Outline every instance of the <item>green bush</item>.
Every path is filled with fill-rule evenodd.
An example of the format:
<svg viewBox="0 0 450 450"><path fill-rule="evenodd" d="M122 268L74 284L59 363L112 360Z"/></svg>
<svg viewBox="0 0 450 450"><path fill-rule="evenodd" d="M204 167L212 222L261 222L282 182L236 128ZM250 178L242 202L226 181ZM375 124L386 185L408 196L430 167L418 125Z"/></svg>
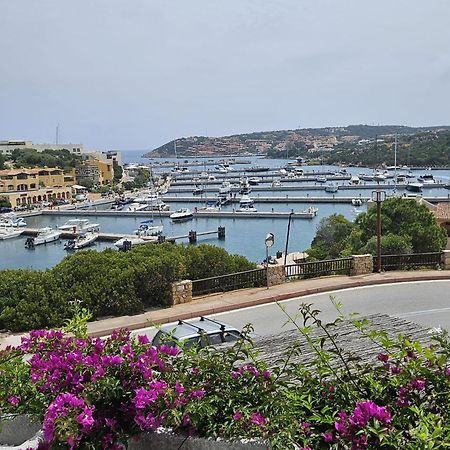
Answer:
<svg viewBox="0 0 450 450"><path fill-rule="evenodd" d="M171 306L171 283L184 279L196 279L251 269L256 266L242 256L230 255L223 249L208 245L201 245L197 247L166 243L161 245L145 245L124 253L108 249L101 252L90 250L76 253L65 258L53 268L45 271L21 270L0 270L0 328L15 331L61 326L67 318L71 316L71 305L78 301L91 311L94 318L111 315L115 316L139 313L150 307Z"/></svg>

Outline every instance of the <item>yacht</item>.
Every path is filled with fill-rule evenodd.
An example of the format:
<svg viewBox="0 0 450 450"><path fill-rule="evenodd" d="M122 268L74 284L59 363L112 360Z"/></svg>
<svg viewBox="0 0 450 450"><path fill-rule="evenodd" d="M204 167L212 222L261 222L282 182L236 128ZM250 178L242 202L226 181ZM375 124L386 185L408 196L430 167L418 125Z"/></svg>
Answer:
<svg viewBox="0 0 450 450"><path fill-rule="evenodd" d="M432 174L424 174L420 176L416 179L421 183L426 184L435 184L436 182Z"/></svg>
<svg viewBox="0 0 450 450"><path fill-rule="evenodd" d="M62 231L55 230L50 227L46 227L39 229L36 237L31 237L27 238L25 243L25 247L32 248L38 245L46 244L52 242L59 240L62 233Z"/></svg>
<svg viewBox="0 0 450 450"><path fill-rule="evenodd" d="M204 189L202 187L196 186L193 191L193 195L200 195L204 193Z"/></svg>
<svg viewBox="0 0 450 450"><path fill-rule="evenodd" d="M412 192L422 192L423 184L418 182L416 183L410 183L406 184L405 189Z"/></svg>
<svg viewBox="0 0 450 450"><path fill-rule="evenodd" d="M224 181L220 187L219 188L219 196L226 196L230 194L231 192L231 183L228 181Z"/></svg>
<svg viewBox="0 0 450 450"><path fill-rule="evenodd" d="M84 248L90 245L98 239L100 233L93 231L89 231L81 234L74 239L69 240L64 246L64 250L76 250Z"/></svg>
<svg viewBox="0 0 450 450"><path fill-rule="evenodd" d="M248 179L248 183L251 185L258 185L262 180L262 178L258 177L251 177Z"/></svg>
<svg viewBox="0 0 450 450"><path fill-rule="evenodd" d="M239 212L257 212L257 210L254 206L254 201L247 195L243 195L240 200L239 207L236 211Z"/></svg>
<svg viewBox="0 0 450 450"><path fill-rule="evenodd" d="M99 223L92 223L87 219L70 219L64 224L58 227L59 230L66 231L71 231L75 233L85 232L89 230L93 230L98 231L99 229Z"/></svg>
<svg viewBox="0 0 450 450"><path fill-rule="evenodd" d="M332 193L336 193L338 190L338 185L333 183L329 183L325 188L325 192Z"/></svg>
<svg viewBox="0 0 450 450"><path fill-rule="evenodd" d="M193 218L193 214L191 210L187 208L181 208L170 215L170 219L175 222L178 222L190 220Z"/></svg>
<svg viewBox="0 0 450 450"><path fill-rule="evenodd" d="M23 232L23 230L4 225L0 225L0 240L3 240L20 236Z"/></svg>
<svg viewBox="0 0 450 450"><path fill-rule="evenodd" d="M4 225L8 227L13 227L15 228L20 227L24 227L27 225L25 221L22 217L18 217L15 213L11 212L10 213L6 213L1 216L0 219L0 225Z"/></svg>
<svg viewBox="0 0 450 450"><path fill-rule="evenodd" d="M161 234L163 230L163 225L154 225L153 219L149 219L149 220L142 221L139 226L134 232L134 234L140 237L149 236L157 236Z"/></svg>
<svg viewBox="0 0 450 450"><path fill-rule="evenodd" d="M151 242L157 242L158 238L154 236L150 237L143 238L138 236L125 236L114 243L114 246L118 248L119 250L123 250L127 248L127 242L130 247L132 247L145 244Z"/></svg>
<svg viewBox="0 0 450 450"><path fill-rule="evenodd" d="M144 203L132 202L134 203L129 204L127 210L127 211L134 212L144 211L149 209L149 205Z"/></svg>

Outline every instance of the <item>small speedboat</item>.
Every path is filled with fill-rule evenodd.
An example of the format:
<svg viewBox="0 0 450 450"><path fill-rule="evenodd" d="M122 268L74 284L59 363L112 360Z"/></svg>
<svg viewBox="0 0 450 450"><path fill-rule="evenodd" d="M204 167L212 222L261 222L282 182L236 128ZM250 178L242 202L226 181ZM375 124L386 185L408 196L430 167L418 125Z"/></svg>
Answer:
<svg viewBox="0 0 450 450"><path fill-rule="evenodd" d="M363 204L363 200L359 198L353 198L351 202L353 206L358 207L359 207Z"/></svg>
<svg viewBox="0 0 450 450"><path fill-rule="evenodd" d="M154 226L152 218L148 220L142 221L139 226L134 232L134 234L140 237L147 236L157 236L161 234L163 230L163 225L155 225Z"/></svg>
<svg viewBox="0 0 450 450"><path fill-rule="evenodd" d="M18 217L16 214L11 212L12 213L7 213L2 215L0 218L0 225L4 226L17 228L20 227L24 227L27 225L25 221L22 217Z"/></svg>
<svg viewBox="0 0 450 450"><path fill-rule="evenodd" d="M317 214L318 210L318 208L311 206L300 212L295 215L297 217L310 219L314 218Z"/></svg>
<svg viewBox="0 0 450 450"><path fill-rule="evenodd" d="M35 246L50 243L59 240L62 233L61 231L55 230L50 227L45 227L40 229L35 237L30 237L26 239L25 246L27 248L34 248Z"/></svg>
<svg viewBox="0 0 450 450"><path fill-rule="evenodd" d="M193 218L193 214L191 210L187 208L181 208L173 213L169 216L172 221L177 222L185 221L190 220Z"/></svg>
<svg viewBox="0 0 450 450"><path fill-rule="evenodd" d="M193 195L200 195L204 193L204 189L202 188L197 186L193 191Z"/></svg>
<svg viewBox="0 0 450 450"><path fill-rule="evenodd" d="M325 183L327 182L327 178L324 176L320 176L316 178L316 182L321 183Z"/></svg>
<svg viewBox="0 0 450 450"><path fill-rule="evenodd" d="M125 250L129 248L145 244L151 242L156 242L158 238L156 237L148 237L144 238L136 236L125 236L114 243L114 246L118 248L120 250Z"/></svg>
<svg viewBox="0 0 450 450"><path fill-rule="evenodd" d="M89 231L80 235L75 239L70 239L64 246L64 250L76 250L84 248L92 244L99 238L99 233L94 231Z"/></svg>
<svg viewBox="0 0 450 450"><path fill-rule="evenodd" d="M331 184L327 184L327 186L325 188L325 192L332 193L336 193L338 190L338 185L337 185L333 183L329 183Z"/></svg>
<svg viewBox="0 0 450 450"><path fill-rule="evenodd" d="M262 180L262 178L258 177L251 177L248 179L248 183L251 185L258 185Z"/></svg>
<svg viewBox="0 0 450 450"><path fill-rule="evenodd" d="M23 232L23 230L19 230L19 229L4 225L0 225L0 240L3 240L13 238L20 236Z"/></svg>
<svg viewBox="0 0 450 450"><path fill-rule="evenodd" d="M240 200L239 207L236 211L239 212L257 212L257 210L254 206L254 201L247 195L243 195Z"/></svg>
<svg viewBox="0 0 450 450"><path fill-rule="evenodd" d="M99 229L99 224L95 223L90 223L89 219L70 219L64 224L58 227L59 230L66 231L71 231L75 233L79 233L84 232L89 230L93 230L98 231Z"/></svg>

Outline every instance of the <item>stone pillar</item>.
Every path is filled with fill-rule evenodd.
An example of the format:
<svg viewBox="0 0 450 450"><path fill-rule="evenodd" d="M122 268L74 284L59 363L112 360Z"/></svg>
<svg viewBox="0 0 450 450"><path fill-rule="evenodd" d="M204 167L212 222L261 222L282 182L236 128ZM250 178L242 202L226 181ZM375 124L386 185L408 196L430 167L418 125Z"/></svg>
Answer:
<svg viewBox="0 0 450 450"><path fill-rule="evenodd" d="M285 283L286 280L285 271L284 265L275 265L273 266L269 265L268 267L268 271L267 275L268 277L268 281L267 286L273 286Z"/></svg>
<svg viewBox="0 0 450 450"><path fill-rule="evenodd" d="M443 250L441 254L441 261L442 269L445 270L450 270L450 250Z"/></svg>
<svg viewBox="0 0 450 450"><path fill-rule="evenodd" d="M373 273L373 256L370 254L366 254L364 255L352 255L352 263L350 271L350 275L353 276Z"/></svg>
<svg viewBox="0 0 450 450"><path fill-rule="evenodd" d="M182 281L172 283L171 289L172 297L172 305L174 305L191 302L192 298L192 280L184 280Z"/></svg>

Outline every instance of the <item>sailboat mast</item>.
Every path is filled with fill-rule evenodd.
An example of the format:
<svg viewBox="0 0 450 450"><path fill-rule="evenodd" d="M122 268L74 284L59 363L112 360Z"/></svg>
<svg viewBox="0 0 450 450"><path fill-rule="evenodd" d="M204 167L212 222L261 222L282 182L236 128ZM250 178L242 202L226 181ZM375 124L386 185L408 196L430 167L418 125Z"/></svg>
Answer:
<svg viewBox="0 0 450 450"><path fill-rule="evenodd" d="M397 178L397 134L395 135L394 150L394 193L396 192Z"/></svg>

